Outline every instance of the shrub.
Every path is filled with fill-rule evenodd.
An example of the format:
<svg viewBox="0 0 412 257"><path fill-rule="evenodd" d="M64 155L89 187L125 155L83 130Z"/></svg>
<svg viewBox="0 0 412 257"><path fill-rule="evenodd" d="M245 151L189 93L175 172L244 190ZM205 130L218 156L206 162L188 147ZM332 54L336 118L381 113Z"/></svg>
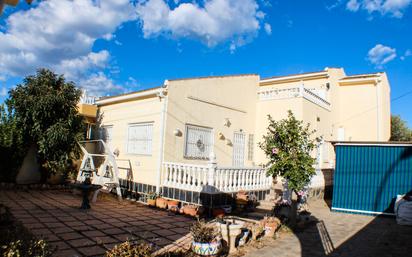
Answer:
<svg viewBox="0 0 412 257"><path fill-rule="evenodd" d="M111 250L106 252L105 256L108 257L148 257L152 256L152 253L153 249L149 244L145 243L140 243L134 244L128 241L125 242L117 245L112 249Z"/></svg>
<svg viewBox="0 0 412 257"><path fill-rule="evenodd" d="M190 227L190 232L193 237L194 242L205 243L210 243L216 240L216 238L218 235L218 231L215 226L208 225L205 221L201 220L196 222Z"/></svg>
<svg viewBox="0 0 412 257"><path fill-rule="evenodd" d="M0 256L15 257L48 257L52 255L54 249L49 245L47 241L37 238L26 229L22 225L21 223L17 222L6 207L0 204Z"/></svg>

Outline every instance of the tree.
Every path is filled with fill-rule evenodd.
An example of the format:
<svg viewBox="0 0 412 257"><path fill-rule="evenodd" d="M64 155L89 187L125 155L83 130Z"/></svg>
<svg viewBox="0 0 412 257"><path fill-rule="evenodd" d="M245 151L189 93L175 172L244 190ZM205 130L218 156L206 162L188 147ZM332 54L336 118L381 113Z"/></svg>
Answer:
<svg viewBox="0 0 412 257"><path fill-rule="evenodd" d="M267 174L274 177L281 176L288 180L288 187L296 193L304 188L310 181L311 177L315 174L315 170L313 166L315 163L315 159L311 157L311 153L315 149L317 138L313 138L314 131L309 130L309 123L305 127L302 121L297 120L289 109L287 119L283 119L279 121L274 120L268 114L269 124L267 130L267 134L263 136L263 141L259 145L266 155L269 160Z"/></svg>
<svg viewBox="0 0 412 257"><path fill-rule="evenodd" d="M391 118L391 136L390 140L393 141L412 141L412 130L409 129L406 122L398 115L392 115Z"/></svg>
<svg viewBox="0 0 412 257"><path fill-rule="evenodd" d="M27 150L24 145L21 133L17 128L17 124L13 114L7 110L11 109L6 107L3 103L0 107L0 181L14 182L15 177L18 169L24 157L24 155Z"/></svg>
<svg viewBox="0 0 412 257"><path fill-rule="evenodd" d="M10 97L6 101L16 120L16 127L20 132L24 141L29 146L35 145L37 151L39 163L48 174L54 174L57 172L64 172L71 160L79 156L79 151L77 143L83 136L84 126L83 119L78 113L77 104L80 100L81 92L72 82L66 82L62 75L58 75L47 69L39 69L36 75L26 77L22 84L17 85L16 88L10 91Z"/></svg>

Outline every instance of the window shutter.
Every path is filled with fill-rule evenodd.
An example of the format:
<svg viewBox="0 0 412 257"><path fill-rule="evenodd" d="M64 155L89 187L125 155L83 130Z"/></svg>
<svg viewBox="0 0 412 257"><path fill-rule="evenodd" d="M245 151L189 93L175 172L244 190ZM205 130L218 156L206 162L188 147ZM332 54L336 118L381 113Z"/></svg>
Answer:
<svg viewBox="0 0 412 257"><path fill-rule="evenodd" d="M140 124L133 124L129 125L128 130L127 152L131 154L137 154L152 155L152 145L153 127L153 123L142 123Z"/></svg>
<svg viewBox="0 0 412 257"><path fill-rule="evenodd" d="M249 134L248 141L248 161L253 161L254 157L254 134Z"/></svg>

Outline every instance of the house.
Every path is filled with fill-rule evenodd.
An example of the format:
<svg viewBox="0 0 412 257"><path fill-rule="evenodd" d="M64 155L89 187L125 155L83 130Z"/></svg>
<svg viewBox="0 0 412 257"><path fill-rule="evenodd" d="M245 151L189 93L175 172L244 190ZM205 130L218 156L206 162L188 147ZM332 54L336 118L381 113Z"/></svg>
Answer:
<svg viewBox="0 0 412 257"><path fill-rule="evenodd" d="M111 152L115 152L122 184L132 192L141 196L141 201L149 191L160 190L165 197L193 203L208 205L222 203L228 200L224 198L240 190L254 191L259 199L264 199L273 181L265 175L266 158L257 145L266 131L269 113L274 119L286 118L288 109L292 111L297 118L309 124L323 140L314 155L317 159L317 174L310 185L312 189L322 191L326 185L322 171L333 169L335 161L333 149L328 141L363 141L388 141L390 136L390 88L386 73L377 73L352 76L347 76L342 68L327 68L321 71L260 79L259 75L251 74L167 80L160 87L114 96L100 98L95 102L99 112L100 128L100 136L106 143Z"/></svg>

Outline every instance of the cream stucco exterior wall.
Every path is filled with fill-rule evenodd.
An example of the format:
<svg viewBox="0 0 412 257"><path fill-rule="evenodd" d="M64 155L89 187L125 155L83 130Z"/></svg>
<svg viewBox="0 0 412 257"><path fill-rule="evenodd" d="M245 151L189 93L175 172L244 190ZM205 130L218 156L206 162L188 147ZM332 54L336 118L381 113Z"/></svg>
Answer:
<svg viewBox="0 0 412 257"><path fill-rule="evenodd" d="M119 149L119 159L129 160L133 171L133 180L144 184L157 185L159 166L163 161L182 163L207 164L208 160L185 158L186 124L207 127L213 129L214 151L219 166L232 166L233 156L233 145L228 145L226 139L233 141L233 133L242 131L245 135L245 166L266 165L266 159L258 145L266 131L268 123L267 115L269 114L276 120L287 117L287 111L292 110L296 117L305 123L310 123L312 129L316 130L315 136L323 138L325 142L321 149L320 163L322 168L334 167L334 151L329 142L338 140L340 128L344 128L345 140L362 141L362 140L385 141L390 138L390 87L385 73L381 73L352 76L347 76L342 68L329 68L322 71L281 77L262 79L257 75L249 75L197 78L166 81L164 87L158 90L164 91L165 97L161 98L157 96L155 91L139 92L127 96L116 96L98 101L99 111L102 116L101 125L113 125L112 149ZM153 122L152 155L140 155L128 154L126 149L128 124ZM287 98L263 100L259 98L259 91L266 88L282 89L302 86L324 98L330 105L326 108L300 95ZM248 139L250 134L254 135L253 160L248 159ZM165 108L163 128L162 108ZM183 134L175 135L175 130L180 130ZM224 125L227 118L230 122L230 126ZM125 179L125 172L121 171L121 177ZM219 138L219 132L224 136L223 140Z"/></svg>
<svg viewBox="0 0 412 257"><path fill-rule="evenodd" d="M160 140L161 127L160 129L161 119L161 110L163 102L155 95L136 99L128 101L120 102L113 104L99 106L99 113L101 116L101 126L112 126L112 138L110 146L112 150L119 149L118 163L120 170L120 178L126 179L127 173L127 169L130 163L134 181L152 185L156 185L156 179L157 161L159 157ZM129 154L127 151L128 125L137 123L153 123L153 129L152 152L150 155Z"/></svg>
<svg viewBox="0 0 412 257"><path fill-rule="evenodd" d="M242 76L234 76L211 78L179 80L168 82L168 98L166 122L165 135L165 150L164 160L169 161L189 163L207 163L207 160L184 158L185 146L185 128L186 124L213 128L214 152L219 165L228 166L232 165L233 146L227 144L225 138L233 141L233 134L235 131L244 133L247 139L249 134L253 134L255 129L255 124L257 89L259 78L257 75L246 75ZM183 132L181 136L177 136L172 133L177 129ZM253 162L245 160L245 166L251 166ZM230 122L230 127L224 126L227 118ZM219 133L222 133L225 139L218 138ZM247 157L247 141L244 150Z"/></svg>

